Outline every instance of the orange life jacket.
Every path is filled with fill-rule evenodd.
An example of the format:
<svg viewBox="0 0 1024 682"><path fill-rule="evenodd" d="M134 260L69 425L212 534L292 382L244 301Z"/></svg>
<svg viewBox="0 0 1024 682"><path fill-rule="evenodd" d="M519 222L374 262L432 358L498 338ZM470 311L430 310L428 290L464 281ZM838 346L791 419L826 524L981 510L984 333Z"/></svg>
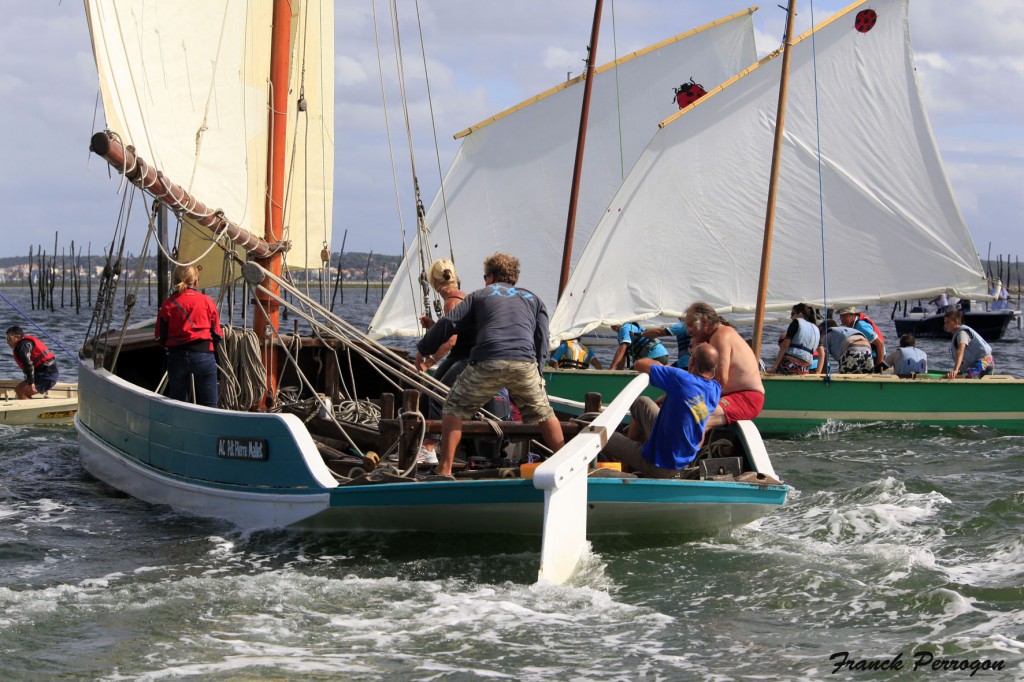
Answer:
<svg viewBox="0 0 1024 682"><path fill-rule="evenodd" d="M33 342L33 347L30 356L31 363L34 368L38 368L55 358L54 354L50 351L44 343L38 339L28 335L24 335L21 340L27 340ZM14 359L24 372L25 368L20 357L15 352Z"/></svg>

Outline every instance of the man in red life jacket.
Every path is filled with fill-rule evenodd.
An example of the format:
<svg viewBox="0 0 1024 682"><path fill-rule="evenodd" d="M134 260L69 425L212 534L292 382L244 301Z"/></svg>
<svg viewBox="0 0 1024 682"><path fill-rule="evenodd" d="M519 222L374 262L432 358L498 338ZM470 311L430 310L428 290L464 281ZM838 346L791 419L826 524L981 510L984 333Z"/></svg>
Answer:
<svg viewBox="0 0 1024 682"><path fill-rule="evenodd" d="M19 326L11 326L6 333L8 345L13 349L13 357L24 373L25 379L14 388L18 399L28 399L39 393L45 393L60 380L55 356L43 342L34 337L26 335Z"/></svg>

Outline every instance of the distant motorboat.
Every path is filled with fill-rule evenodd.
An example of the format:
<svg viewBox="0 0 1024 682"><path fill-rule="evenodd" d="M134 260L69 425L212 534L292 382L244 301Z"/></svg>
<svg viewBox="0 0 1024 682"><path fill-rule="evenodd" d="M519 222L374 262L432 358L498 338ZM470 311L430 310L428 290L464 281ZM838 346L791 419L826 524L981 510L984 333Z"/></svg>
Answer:
<svg viewBox="0 0 1024 682"><path fill-rule="evenodd" d="M908 315L893 318L897 335L911 334L917 337L951 338L951 334L945 331L943 324L944 312L928 312L916 307ZM1002 338L1012 320L1019 314L1016 310L995 310L963 311L963 324L975 330L987 341L998 340Z"/></svg>

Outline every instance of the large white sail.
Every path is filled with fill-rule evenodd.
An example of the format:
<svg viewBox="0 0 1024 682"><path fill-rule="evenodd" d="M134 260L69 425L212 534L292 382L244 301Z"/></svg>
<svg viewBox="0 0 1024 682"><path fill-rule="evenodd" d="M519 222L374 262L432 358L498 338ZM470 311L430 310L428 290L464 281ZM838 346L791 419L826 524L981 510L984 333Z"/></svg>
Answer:
<svg viewBox="0 0 1024 682"><path fill-rule="evenodd" d="M913 299L950 289L963 298L987 293L980 261L943 169L919 92L910 40L907 0L879 0L857 3L800 37L793 46L766 309L783 310L798 302L837 305ZM571 338L603 325L662 316L679 316L692 301L705 300L722 312L749 313L755 309L781 63L779 55L768 58L669 121L652 140L617 193L578 262L551 321L552 340ZM859 13L870 8L878 20L866 33L854 27ZM817 139L820 130L820 199Z"/></svg>
<svg viewBox="0 0 1024 682"><path fill-rule="evenodd" d="M440 192L427 213L430 246L434 257L447 257L450 231L455 260L469 290L479 285L483 258L499 250L518 256L522 264L521 283L552 307L556 300L583 90L583 80L578 78L536 96L468 130L443 184L445 202ZM672 90L692 78L709 90L756 60L751 14L749 9L640 51L599 68L594 80L575 232L577 251L584 245L625 174L657 130L657 124L678 109ZM412 244L370 326L371 336L419 335L417 303L423 301L417 281L420 270L418 244Z"/></svg>
<svg viewBox="0 0 1024 682"><path fill-rule="evenodd" d="M223 0L137 1L85 0L107 126L144 159L207 204L221 210L231 220L260 236L264 234L267 162L270 48L273 3ZM319 267L319 252L330 233L333 199L333 3L295 3L292 46L292 105L296 105L301 87L308 105L305 113L290 112L286 158L289 172L285 238L293 241L293 250L286 256L289 267L300 267L310 262ZM189 257L206 246L182 244L182 256ZM209 245L209 234L195 230Z"/></svg>

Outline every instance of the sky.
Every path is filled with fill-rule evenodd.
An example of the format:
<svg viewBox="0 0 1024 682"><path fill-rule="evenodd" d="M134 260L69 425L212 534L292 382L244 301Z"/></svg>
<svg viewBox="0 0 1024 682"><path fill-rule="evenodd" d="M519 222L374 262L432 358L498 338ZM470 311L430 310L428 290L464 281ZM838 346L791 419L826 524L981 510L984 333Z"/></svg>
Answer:
<svg viewBox="0 0 1024 682"><path fill-rule="evenodd" d="M6 20L0 28L0 119L7 141L0 162L0 200L3 224L0 257L27 255L31 244L52 252L56 232L61 250L72 242L98 255L109 241L119 207L118 182L104 162L88 152L89 136L104 127L96 74L81 0L0 0ZM911 0L911 33L923 96L950 182L981 257L1024 253L1024 49L1024 3L1017 0ZM594 10L593 0L396 0L402 37L414 154L423 200L428 206L459 145L452 135L581 72ZM408 145L393 74L394 52L390 44L383 45L393 152L389 153L384 129L371 0L336 0L336 172L334 250L347 230L345 250L398 254L414 230ZM752 5L734 0L605 0L597 57L600 64ZM758 52L764 54L780 45L786 13L773 2L761 6L754 19ZM797 33L846 6L847 2L801 0L798 4ZM390 157L394 156L402 199L401 214L397 208ZM422 31L431 96L427 101L419 35ZM377 0L377 19L387 27L388 4Z"/></svg>

